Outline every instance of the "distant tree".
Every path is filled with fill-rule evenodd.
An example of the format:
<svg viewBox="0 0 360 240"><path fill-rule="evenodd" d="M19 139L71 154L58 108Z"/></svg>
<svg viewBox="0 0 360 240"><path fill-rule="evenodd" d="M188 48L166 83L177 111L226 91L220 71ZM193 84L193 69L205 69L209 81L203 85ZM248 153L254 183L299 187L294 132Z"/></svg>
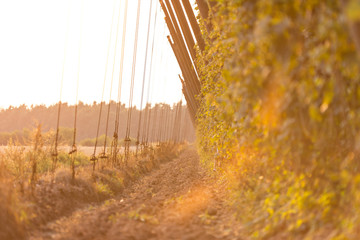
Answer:
<svg viewBox="0 0 360 240"><path fill-rule="evenodd" d="M30 131L29 129L33 129L37 124L41 124L43 133L55 134L58 110L58 103L48 107L44 105L32 105L28 107L24 104L17 107L10 106L6 109L0 110L0 145L6 145L10 138L18 141L23 145L29 139ZM92 105L84 103L80 101L78 105L77 134L77 142L87 139L93 139L96 135L100 108L100 104L94 101ZM60 144L68 145L72 143L74 122L74 106L62 102L60 120L60 137L59 135ZM165 126L165 118L161 118L167 110L171 116L175 116L175 108L163 103L158 103L151 107L150 103L146 106L151 109L150 122L150 140L156 140L155 134L157 134L160 128ZM111 101L107 136L112 137L115 129L116 108L117 104L115 101ZM125 108L125 104L121 104L120 112L119 139L124 138L127 121L127 108ZM132 120L130 127L131 133L129 137L136 138L138 126L139 110L135 105L132 109L133 113ZM105 134L105 130L107 114L106 113L108 104L103 109L100 125L99 134L101 135ZM189 141L194 140L194 133L189 132ZM191 125L191 121L184 124ZM143 115L143 123L145 122L144 113ZM194 131L191 127L188 131ZM145 111L145 106L142 111Z"/></svg>

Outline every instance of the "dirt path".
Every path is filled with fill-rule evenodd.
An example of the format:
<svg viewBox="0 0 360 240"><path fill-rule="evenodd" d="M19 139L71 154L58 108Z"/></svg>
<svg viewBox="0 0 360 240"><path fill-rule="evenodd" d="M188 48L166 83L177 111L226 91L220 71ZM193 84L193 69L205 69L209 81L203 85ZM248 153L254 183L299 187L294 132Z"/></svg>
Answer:
<svg viewBox="0 0 360 240"><path fill-rule="evenodd" d="M205 240L220 239L241 239L238 234L239 226L234 225L233 216L223 200L226 191L213 180L206 175L199 165L198 158L195 149L189 148L176 159L163 165L128 188L120 195L97 206L92 206L76 211L70 216L50 223L41 228L41 232L33 233L30 239L130 239L201 239Z"/></svg>

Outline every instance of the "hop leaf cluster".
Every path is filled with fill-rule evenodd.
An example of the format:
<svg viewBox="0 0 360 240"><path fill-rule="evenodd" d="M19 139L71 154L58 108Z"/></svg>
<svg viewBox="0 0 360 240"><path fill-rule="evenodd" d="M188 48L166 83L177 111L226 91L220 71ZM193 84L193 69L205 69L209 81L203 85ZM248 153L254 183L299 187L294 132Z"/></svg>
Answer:
<svg viewBox="0 0 360 240"><path fill-rule="evenodd" d="M358 40L351 27L357 20L353 1L329 1L315 0L309 1L255 0L222 0L213 10L213 32L209 35L206 51L198 56L203 98L198 120L198 142L203 160L210 163L218 153L216 158L232 167L230 171L225 171L234 181L235 205L241 206L243 219L249 223L249 230L254 237L264 238L282 233L299 235L322 236L326 230L329 236L356 238L357 213L360 202L358 185L354 179L358 179L360 140L360 91L359 58L355 45Z"/></svg>

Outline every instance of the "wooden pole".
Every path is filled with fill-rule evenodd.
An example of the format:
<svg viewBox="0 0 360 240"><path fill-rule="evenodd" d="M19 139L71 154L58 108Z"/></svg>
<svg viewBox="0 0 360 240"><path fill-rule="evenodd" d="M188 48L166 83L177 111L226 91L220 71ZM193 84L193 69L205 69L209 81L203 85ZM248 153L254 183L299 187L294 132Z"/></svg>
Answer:
<svg viewBox="0 0 360 240"><path fill-rule="evenodd" d="M172 35L173 39L175 43L175 46L179 48L179 52L181 55L185 65L189 70L192 77L188 80L195 86L195 92L200 93L201 86L196 73L192 64L192 62L187 51L184 41L181 34L181 31L177 23L177 21L174 13L170 4L169 0L165 0L165 1L167 5L167 10L163 9L165 14L170 20L172 22L172 26L175 28Z"/></svg>
<svg viewBox="0 0 360 240"><path fill-rule="evenodd" d="M183 5L190 23L199 47L201 51L204 51L205 47L205 43L198 23L196 19L195 15L191 6L189 2L189 0L182 0Z"/></svg>
<svg viewBox="0 0 360 240"><path fill-rule="evenodd" d="M196 61L195 43L190 29L185 16L183 9L179 0L171 0L179 23L186 42L186 43L191 55L194 62Z"/></svg>
<svg viewBox="0 0 360 240"><path fill-rule="evenodd" d="M179 0L171 0L174 6L174 10L169 0L159 0L165 15L165 21L168 27L171 37L168 35L168 40L172 48L181 70L184 78L184 81L179 75L183 88L183 93L188 104L188 109L192 123L195 127L196 121L196 113L200 106L199 100L197 98L201 91L201 85L196 72L193 63L196 59L194 38L188 25L183 9ZM200 27L197 24L197 26L201 36ZM195 18L194 14L192 18Z"/></svg>
<svg viewBox="0 0 360 240"><path fill-rule="evenodd" d="M174 41L174 45L169 39L169 41L177 58L179 64L182 69L186 82L189 82L189 86L190 86L192 91L193 91L194 96L199 94L201 89L199 79L198 81L197 76L193 68L191 61L183 43L182 39L179 39L178 35L175 28L179 28L178 27L174 26L172 21L170 21L174 18L170 18L170 16L163 2L161 0L161 4L163 8L166 17L165 20L168 27L171 35ZM172 16L174 17L173 13Z"/></svg>
<svg viewBox="0 0 360 240"><path fill-rule="evenodd" d="M200 14L203 19L204 20L207 31L210 32L211 30L211 28L207 21L208 20L209 12L209 8L206 0L196 0L197 5L200 12Z"/></svg>
<svg viewBox="0 0 360 240"><path fill-rule="evenodd" d="M194 103L195 101L195 97L198 93L194 88L194 87L189 80L190 78L191 80L191 74L186 66L181 54L179 51L179 50L175 45L175 43L172 43L170 38L168 35L168 40L173 50L175 56L179 64L181 71L182 69L183 76L187 79L186 82L189 82L189 89L191 93L191 98L194 99Z"/></svg>

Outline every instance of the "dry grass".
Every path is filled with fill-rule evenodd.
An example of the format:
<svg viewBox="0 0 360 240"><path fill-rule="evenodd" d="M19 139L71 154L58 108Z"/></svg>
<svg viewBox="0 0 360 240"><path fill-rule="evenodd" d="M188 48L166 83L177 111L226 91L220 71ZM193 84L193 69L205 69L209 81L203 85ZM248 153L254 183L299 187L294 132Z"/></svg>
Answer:
<svg viewBox="0 0 360 240"><path fill-rule="evenodd" d="M158 167L160 163L173 159L182 147L166 144L146 149L136 156L132 154L126 168L114 168L109 161L102 161L93 173L89 159L81 155L81 159L77 159L76 173L73 179L70 167L70 157L65 153L59 153L58 167L54 174L54 180L52 182L50 149L44 148L39 133L39 129L34 134L33 148L28 152L16 142L10 141L8 146L3 153L0 153L0 212L0 239L24 239L28 230L36 228L50 221L70 213L83 204L103 201L110 198L119 193L129 184L143 175Z"/></svg>

